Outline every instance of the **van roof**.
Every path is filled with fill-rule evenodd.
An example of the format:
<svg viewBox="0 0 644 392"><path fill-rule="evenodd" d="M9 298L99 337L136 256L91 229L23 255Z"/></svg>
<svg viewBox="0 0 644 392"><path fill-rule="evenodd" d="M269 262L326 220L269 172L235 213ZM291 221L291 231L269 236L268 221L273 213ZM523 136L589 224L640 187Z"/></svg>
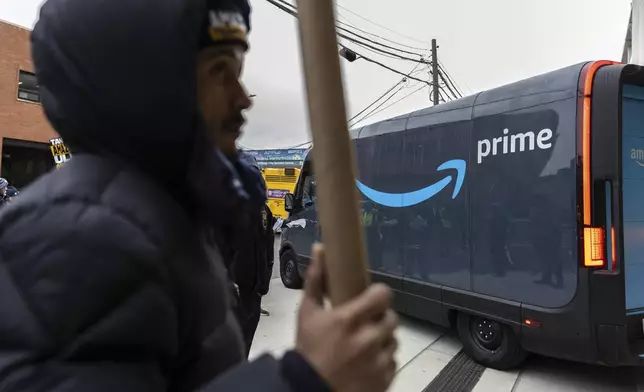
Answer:
<svg viewBox="0 0 644 392"><path fill-rule="evenodd" d="M492 89L473 95L439 105L425 108L362 127L350 130L351 139L355 139L396 132L423 127L470 120L475 118L482 117L519 110L524 108L574 97L578 94L579 78L583 68L589 62L585 62Z"/></svg>

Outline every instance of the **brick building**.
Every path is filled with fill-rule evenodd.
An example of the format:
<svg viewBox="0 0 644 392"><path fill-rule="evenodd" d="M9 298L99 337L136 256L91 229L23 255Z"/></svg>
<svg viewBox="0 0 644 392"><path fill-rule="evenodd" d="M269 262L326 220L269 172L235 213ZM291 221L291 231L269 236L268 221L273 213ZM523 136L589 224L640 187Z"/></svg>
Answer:
<svg viewBox="0 0 644 392"><path fill-rule="evenodd" d="M0 164L0 175L19 188L23 187L53 167L53 158L49 148L49 140L56 136L44 115L40 102L40 97L31 59L30 30L0 20L0 151L2 158Z"/></svg>

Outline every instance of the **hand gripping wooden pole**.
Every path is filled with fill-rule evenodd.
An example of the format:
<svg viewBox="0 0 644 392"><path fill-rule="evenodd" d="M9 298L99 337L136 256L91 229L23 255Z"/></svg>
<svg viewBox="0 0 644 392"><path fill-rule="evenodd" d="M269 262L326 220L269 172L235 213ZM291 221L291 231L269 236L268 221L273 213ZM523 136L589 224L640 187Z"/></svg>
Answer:
<svg viewBox="0 0 644 392"><path fill-rule="evenodd" d="M313 161L316 174L317 207L319 220L322 228L326 259L327 285L332 305L337 306L359 295L369 285L369 276L366 271L364 240L359 214L357 189L355 182L355 163L348 130L335 24L333 0L297 0L299 15L300 39L308 98L309 118L313 139Z"/></svg>

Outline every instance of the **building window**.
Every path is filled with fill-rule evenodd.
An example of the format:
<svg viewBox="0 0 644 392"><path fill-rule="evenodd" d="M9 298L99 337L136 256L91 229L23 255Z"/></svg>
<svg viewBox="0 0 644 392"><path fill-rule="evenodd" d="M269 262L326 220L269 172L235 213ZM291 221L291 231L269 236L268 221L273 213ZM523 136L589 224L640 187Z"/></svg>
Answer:
<svg viewBox="0 0 644 392"><path fill-rule="evenodd" d="M37 103L40 103L40 96L38 83L35 74L21 70L19 71L18 94L18 99L20 100Z"/></svg>

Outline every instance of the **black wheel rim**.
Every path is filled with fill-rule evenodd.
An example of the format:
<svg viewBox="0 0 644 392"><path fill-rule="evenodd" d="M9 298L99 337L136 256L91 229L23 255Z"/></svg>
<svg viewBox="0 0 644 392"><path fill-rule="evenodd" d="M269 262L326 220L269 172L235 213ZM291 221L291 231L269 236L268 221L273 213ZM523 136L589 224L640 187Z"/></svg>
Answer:
<svg viewBox="0 0 644 392"><path fill-rule="evenodd" d="M291 260L287 260L285 264L284 271L284 276L285 280L287 283L291 283L293 281L295 265L293 261Z"/></svg>
<svg viewBox="0 0 644 392"><path fill-rule="evenodd" d="M500 323L490 320L476 317L471 320L470 327L470 331L473 339L477 345L484 349L491 351L495 351L499 349L503 340L503 330Z"/></svg>

